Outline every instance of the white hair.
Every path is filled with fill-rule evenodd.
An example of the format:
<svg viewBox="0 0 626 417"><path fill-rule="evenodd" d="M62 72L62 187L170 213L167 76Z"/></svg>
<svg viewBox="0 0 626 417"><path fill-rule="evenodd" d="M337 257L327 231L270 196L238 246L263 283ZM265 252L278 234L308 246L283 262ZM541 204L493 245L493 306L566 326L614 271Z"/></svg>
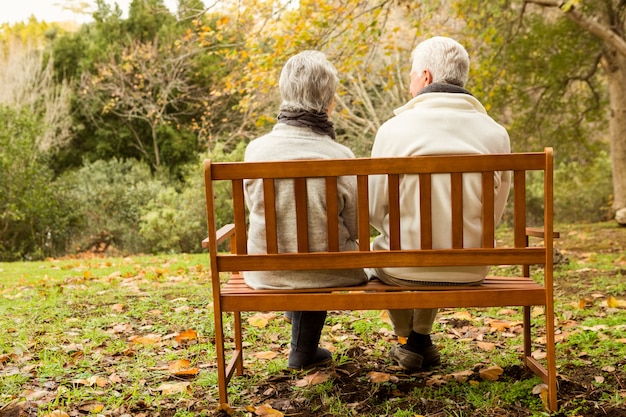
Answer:
<svg viewBox="0 0 626 417"><path fill-rule="evenodd" d="M319 51L307 50L289 58L282 70L279 81L279 86L282 98L280 110L291 111L309 111L323 113L327 111L331 104L337 89L339 82L336 68L327 59L325 54Z"/></svg>
<svg viewBox="0 0 626 417"><path fill-rule="evenodd" d="M468 77L470 61L468 53L462 45L456 41L450 38L440 36L436 36L426 40L417 45L411 54L412 62L412 71L421 74L424 70L428 70L431 74L433 79L432 82L438 82L456 85L462 87L466 84Z"/></svg>

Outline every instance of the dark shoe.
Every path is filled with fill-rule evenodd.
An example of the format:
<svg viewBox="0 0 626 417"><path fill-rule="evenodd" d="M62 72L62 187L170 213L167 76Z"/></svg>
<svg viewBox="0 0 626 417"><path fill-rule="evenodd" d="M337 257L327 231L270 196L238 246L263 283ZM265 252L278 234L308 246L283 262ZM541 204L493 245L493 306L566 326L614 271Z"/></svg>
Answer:
<svg viewBox="0 0 626 417"><path fill-rule="evenodd" d="M290 315L291 317L292 333L288 363L288 368L293 369L308 369L326 364L330 362L332 358L331 353L327 350L319 347L319 342L321 334L325 322L327 311L292 311Z"/></svg>
<svg viewBox="0 0 626 417"><path fill-rule="evenodd" d="M390 357L394 360L404 369L411 372L415 372L421 369L423 364L424 358L421 354L416 353L404 348L402 345L394 345L390 350Z"/></svg>
<svg viewBox="0 0 626 417"><path fill-rule="evenodd" d="M427 348L423 349L420 353L423 358L422 369L426 369L437 366L441 365L440 353L435 345L432 345Z"/></svg>
<svg viewBox="0 0 626 417"><path fill-rule="evenodd" d="M331 352L323 348L317 348L317 350L311 355L307 353L294 351L295 350L290 351L288 362L288 369L304 370L327 365L332 361L332 357Z"/></svg>
<svg viewBox="0 0 626 417"><path fill-rule="evenodd" d="M427 369L431 367L440 365L440 354L436 346L432 345L418 353L412 351L407 349L402 345L395 345L390 350L390 356L404 369L411 372L415 372L423 369Z"/></svg>

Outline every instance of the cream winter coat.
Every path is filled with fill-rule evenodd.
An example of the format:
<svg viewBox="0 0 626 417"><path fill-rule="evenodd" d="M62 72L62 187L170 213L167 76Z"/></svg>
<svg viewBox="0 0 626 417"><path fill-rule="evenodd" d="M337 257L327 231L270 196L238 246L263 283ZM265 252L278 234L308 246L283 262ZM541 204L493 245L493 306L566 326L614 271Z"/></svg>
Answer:
<svg viewBox="0 0 626 417"><path fill-rule="evenodd" d="M425 155L510 153L510 144L507 130L490 118L481 103L468 93L428 92L416 96L405 105L395 111L396 116L382 125L376 136L371 157L408 156ZM403 280L433 282L479 282L486 276L489 267L468 267L406 268L389 268L375 271L378 276L386 275ZM400 192L401 216L401 245L403 249L420 249L419 177L415 176L406 176L401 179ZM450 180L447 174L432 176L433 248L451 248L451 229ZM481 179L479 174L464 175L464 247L479 247L481 240ZM380 233L373 242L373 249L389 249L388 208L388 191L385 177L370 178L369 188L370 198L370 222ZM511 182L510 171L495 174L495 221L499 223L504 210Z"/></svg>
<svg viewBox="0 0 626 417"><path fill-rule="evenodd" d="M348 148L334 141L328 136L315 133L310 128L290 126L279 123L274 128L271 133L250 142L246 149L245 161L264 161L281 160L354 158L353 152ZM347 270L295 271L256 271L244 272L244 281L254 289L299 288L315 288L357 285L366 282L367 278L361 269ZM279 252L297 252L297 248L293 180L282 180L276 182L276 203ZM340 250L358 250L357 235L356 179L351 177L338 180L339 240ZM327 251L325 184L324 178L307 181L309 243L311 251ZM250 254L266 252L265 230L262 180L245 180L244 185L246 201L250 214L247 246Z"/></svg>

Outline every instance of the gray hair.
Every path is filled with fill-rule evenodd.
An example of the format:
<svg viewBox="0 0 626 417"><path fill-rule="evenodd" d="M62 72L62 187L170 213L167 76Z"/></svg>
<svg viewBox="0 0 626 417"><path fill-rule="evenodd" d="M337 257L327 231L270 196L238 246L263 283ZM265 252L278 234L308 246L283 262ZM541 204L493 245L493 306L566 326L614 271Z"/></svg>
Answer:
<svg viewBox="0 0 626 417"><path fill-rule="evenodd" d="M281 72L279 83L282 100L280 111L309 111L323 113L327 111L331 104L337 89L339 82L336 68L327 59L325 54L319 51L307 50L289 58Z"/></svg>
<svg viewBox="0 0 626 417"><path fill-rule="evenodd" d="M432 82L440 82L464 87L467 81L468 77L470 61L468 53L462 45L451 38L437 36L426 40L417 45L411 54L412 62L412 70L420 74L425 70L429 70L433 78Z"/></svg>

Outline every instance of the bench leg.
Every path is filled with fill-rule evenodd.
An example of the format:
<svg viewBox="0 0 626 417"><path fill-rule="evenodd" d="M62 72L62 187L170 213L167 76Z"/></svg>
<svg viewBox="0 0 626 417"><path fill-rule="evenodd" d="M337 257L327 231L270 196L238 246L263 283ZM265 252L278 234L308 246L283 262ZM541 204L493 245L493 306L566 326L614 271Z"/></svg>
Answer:
<svg viewBox="0 0 626 417"><path fill-rule="evenodd" d="M223 324L223 320L222 313L216 305L214 313L215 347L216 351L218 384L219 398L220 404L228 404L227 388L228 382L228 378L226 369L224 341Z"/></svg>
<svg viewBox="0 0 626 417"><path fill-rule="evenodd" d="M531 330L531 306L523 306L523 330L524 352L524 358L530 357L532 353Z"/></svg>
<svg viewBox="0 0 626 417"><path fill-rule="evenodd" d="M234 320L235 342L235 354L238 358L236 362L236 374L240 376L243 375L243 351L242 328L241 313L237 311L233 313L234 315Z"/></svg>

